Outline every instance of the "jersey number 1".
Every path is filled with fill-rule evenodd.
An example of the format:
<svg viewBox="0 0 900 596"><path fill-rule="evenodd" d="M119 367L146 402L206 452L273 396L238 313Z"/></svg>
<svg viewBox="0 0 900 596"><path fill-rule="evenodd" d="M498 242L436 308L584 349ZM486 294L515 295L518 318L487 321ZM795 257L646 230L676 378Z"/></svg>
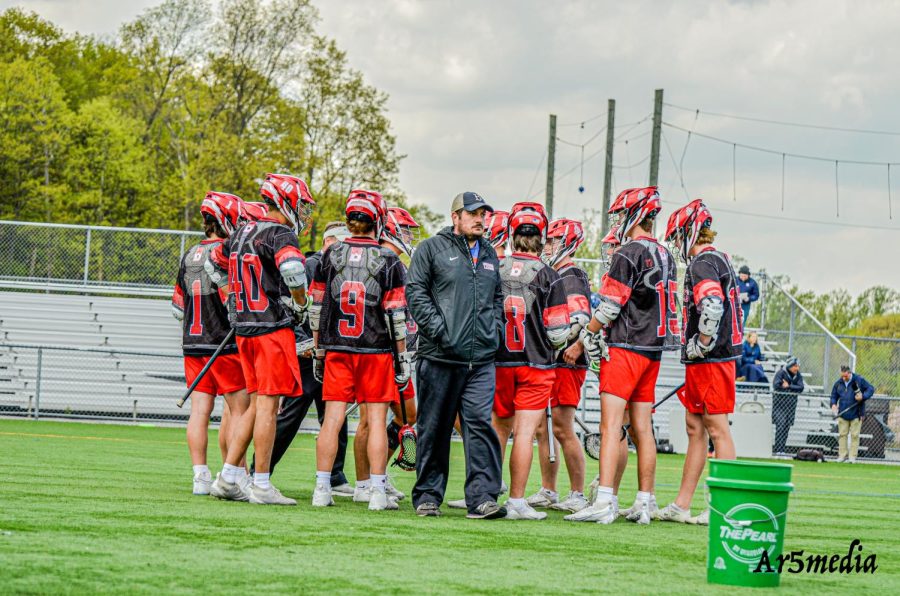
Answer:
<svg viewBox="0 0 900 596"><path fill-rule="evenodd" d="M731 308L732 328L731 340L733 345L741 345L743 342L743 323L742 319L743 313L738 314L739 305L737 305L738 293L736 288L732 287L729 291L729 299Z"/></svg>
<svg viewBox="0 0 900 596"><path fill-rule="evenodd" d="M358 281L345 281L341 284L340 293L340 308L342 315L339 320L339 332L342 337L358 338L363 334L364 321L366 288L364 284Z"/></svg>
<svg viewBox="0 0 900 596"><path fill-rule="evenodd" d="M522 352L525 348L525 331L524 324L526 316L526 307L524 299L520 296L510 295L504 299L504 312L506 320L505 331L505 341L507 350L511 352Z"/></svg>
<svg viewBox="0 0 900 596"><path fill-rule="evenodd" d="M191 325L188 333L193 336L201 336L203 331L201 304L202 306L201 297L202 285L200 279L192 281L191 294Z"/></svg>

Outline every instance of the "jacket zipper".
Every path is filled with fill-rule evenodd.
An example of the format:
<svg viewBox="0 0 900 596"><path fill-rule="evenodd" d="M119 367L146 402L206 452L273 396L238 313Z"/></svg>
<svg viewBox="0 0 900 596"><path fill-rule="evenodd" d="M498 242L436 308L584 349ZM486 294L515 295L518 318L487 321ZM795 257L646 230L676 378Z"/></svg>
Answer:
<svg viewBox="0 0 900 596"><path fill-rule="evenodd" d="M477 307L476 266L470 250L464 237L463 236L459 236L464 253L466 254L471 265L471 269L473 276L472 280L473 304L472 318L473 326L473 332L470 344L470 357L468 365L468 368L471 372L473 365L473 361L475 338L475 328L477 324L476 314L477 312Z"/></svg>

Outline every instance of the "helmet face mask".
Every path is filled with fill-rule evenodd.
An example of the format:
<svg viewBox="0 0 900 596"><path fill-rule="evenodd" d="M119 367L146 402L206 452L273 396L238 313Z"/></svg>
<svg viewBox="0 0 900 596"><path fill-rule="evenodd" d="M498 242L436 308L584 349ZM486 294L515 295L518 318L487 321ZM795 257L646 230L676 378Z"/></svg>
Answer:
<svg viewBox="0 0 900 596"><path fill-rule="evenodd" d="M548 240L542 258L549 266L554 267L572 257L584 240L583 226L580 221L564 218L552 221L549 225Z"/></svg>
<svg viewBox="0 0 900 596"><path fill-rule="evenodd" d="M502 246L505 247L509 238L509 212L498 210L486 215L484 224L485 230L484 237L496 250Z"/></svg>
<svg viewBox="0 0 900 596"><path fill-rule="evenodd" d="M612 260L612 256L619 247L620 243L617 236L617 225L614 225L609 228L609 232L607 234L601 241L601 250L600 259L603 265L608 269L610 266Z"/></svg>
<svg viewBox="0 0 900 596"><path fill-rule="evenodd" d="M308 228L311 218L312 207L315 203L305 182L298 177L287 174L268 174L260 189L260 194L275 206L278 210L288 221L298 235Z"/></svg>
<svg viewBox="0 0 900 596"><path fill-rule="evenodd" d="M671 214L668 221L665 238L673 247L673 252L679 254L685 263L689 262L691 251L698 239L702 228L711 226L712 220L712 215L701 199L696 199Z"/></svg>
<svg viewBox="0 0 900 596"><path fill-rule="evenodd" d="M408 211L399 207L388 208L388 211L383 236L384 240L394 245L408 256L411 257L415 251L415 245L418 241L420 237L421 228Z"/></svg>

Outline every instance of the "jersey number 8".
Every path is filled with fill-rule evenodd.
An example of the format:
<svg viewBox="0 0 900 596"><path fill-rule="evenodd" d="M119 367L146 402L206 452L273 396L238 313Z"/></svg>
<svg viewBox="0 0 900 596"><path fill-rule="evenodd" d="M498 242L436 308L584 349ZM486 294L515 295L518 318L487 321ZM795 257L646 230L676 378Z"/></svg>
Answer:
<svg viewBox="0 0 900 596"><path fill-rule="evenodd" d="M504 300L504 312L506 320L505 331L505 341L507 350L511 352L522 352L525 348L525 329L524 324L526 316L526 305L524 300L521 296L509 295Z"/></svg>

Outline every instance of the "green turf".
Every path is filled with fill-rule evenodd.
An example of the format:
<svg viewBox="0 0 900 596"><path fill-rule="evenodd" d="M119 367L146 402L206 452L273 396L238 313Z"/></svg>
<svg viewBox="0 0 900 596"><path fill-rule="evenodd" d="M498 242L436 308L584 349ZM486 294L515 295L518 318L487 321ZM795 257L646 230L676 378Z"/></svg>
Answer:
<svg viewBox="0 0 900 596"><path fill-rule="evenodd" d="M463 512L445 509L443 518L416 518L407 499L399 512L369 513L364 506L340 499L335 507L315 511L308 505L314 481L314 437L300 435L273 477L278 487L301 503L295 508L258 507L190 495L191 473L182 429L0 420L0 453L3 457L4 482L0 483L0 593L190 592L395 593L682 593L735 591L705 584L706 528L658 523L643 528L620 520L611 526L567 523L554 511L544 522L468 521ZM799 463L793 472L796 486L787 523L786 549L804 549L807 554L845 553L852 538L861 538L865 553L877 552L879 568L874 575L784 575L781 588L794 592L896 592L900 582L900 467ZM659 456L657 494L661 504L673 499L680 473L680 456ZM462 447L454 445L449 499L462 496ZM630 501L635 489L633 455L622 491L623 501ZM414 476L397 472L395 483L408 492ZM696 496L693 506L700 507L703 495ZM539 479L535 470L531 484L536 487ZM210 467L219 468L216 454Z"/></svg>

